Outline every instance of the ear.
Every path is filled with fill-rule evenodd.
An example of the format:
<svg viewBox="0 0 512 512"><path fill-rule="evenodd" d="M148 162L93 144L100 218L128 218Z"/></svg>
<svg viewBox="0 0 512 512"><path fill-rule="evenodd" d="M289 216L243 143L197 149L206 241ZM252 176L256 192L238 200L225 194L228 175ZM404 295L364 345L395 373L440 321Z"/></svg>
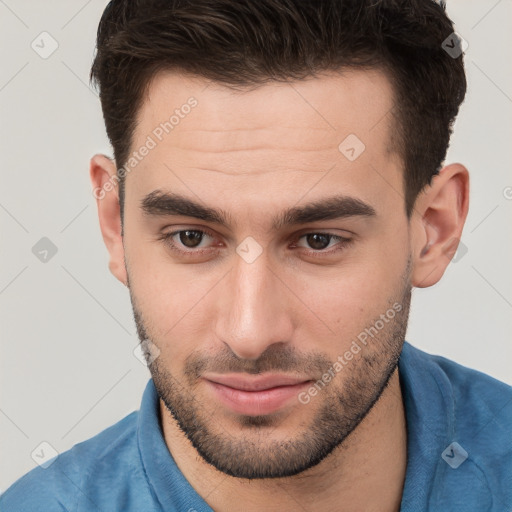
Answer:
<svg viewBox="0 0 512 512"><path fill-rule="evenodd" d="M93 156L90 162L90 177L93 188L93 194L97 200L97 204L100 226L104 242L110 255L109 268L113 275L124 284L127 285L127 275L124 260L124 251L122 233L120 209L118 190L118 178L116 172L116 166L114 161L104 155L98 154Z"/></svg>
<svg viewBox="0 0 512 512"><path fill-rule="evenodd" d="M433 178L432 183L421 192L416 200L411 219L412 251L414 263L411 278L411 284L416 287L421 288L432 286L440 280L457 249L468 212L469 202L469 174L466 168L460 164L452 164L441 169L440 173Z"/></svg>

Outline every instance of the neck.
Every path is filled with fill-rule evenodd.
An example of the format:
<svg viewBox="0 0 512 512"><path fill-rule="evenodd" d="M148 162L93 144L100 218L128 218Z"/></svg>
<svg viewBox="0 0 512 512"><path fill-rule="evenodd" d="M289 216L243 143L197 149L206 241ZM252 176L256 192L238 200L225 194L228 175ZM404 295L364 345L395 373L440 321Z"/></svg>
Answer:
<svg viewBox="0 0 512 512"><path fill-rule="evenodd" d="M248 480L231 477L217 470L203 460L182 432L164 404L160 402L163 432L166 443L181 472L198 493L217 512L228 512L240 509L240 503L244 504L243 509L247 512L266 510L271 511L290 512L302 508L306 510L325 510L399 512L406 469L407 443L405 415L397 369L377 402L365 418L346 440L318 465L292 477L274 479Z"/></svg>

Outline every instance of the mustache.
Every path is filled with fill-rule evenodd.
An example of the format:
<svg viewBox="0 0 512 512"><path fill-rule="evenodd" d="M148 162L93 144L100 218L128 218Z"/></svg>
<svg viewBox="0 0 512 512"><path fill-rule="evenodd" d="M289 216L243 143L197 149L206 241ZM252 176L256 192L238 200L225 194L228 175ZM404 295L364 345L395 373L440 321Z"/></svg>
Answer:
<svg viewBox="0 0 512 512"><path fill-rule="evenodd" d="M216 354L192 353L185 359L184 373L189 382L197 381L205 372L220 373L239 373L258 374L268 372L278 372L295 373L321 377L324 372L332 365L332 361L319 352L309 352L305 354L301 354L291 347L275 344L270 346L256 359L241 359L227 347L224 351Z"/></svg>

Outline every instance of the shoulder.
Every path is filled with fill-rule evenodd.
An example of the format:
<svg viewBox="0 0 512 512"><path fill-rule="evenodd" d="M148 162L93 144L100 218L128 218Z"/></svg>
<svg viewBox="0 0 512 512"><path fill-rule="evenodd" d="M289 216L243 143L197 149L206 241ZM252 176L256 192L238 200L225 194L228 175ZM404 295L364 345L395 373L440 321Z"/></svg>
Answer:
<svg viewBox="0 0 512 512"><path fill-rule="evenodd" d="M512 387L484 373L467 367L441 356L428 354L406 343L401 356L404 360L403 369L408 381L413 383L417 394L423 395L418 402L425 409L423 419L432 429L434 424L443 425L445 437L442 441L442 449L451 447L448 457L453 457L453 450L463 450L461 460L468 459L455 471L439 459L443 483L440 495L447 491L450 481L462 492L460 499L484 493L492 504L482 510L501 510L504 504L512 505ZM456 441L458 448L448 444ZM442 404L439 408L431 405L435 403ZM447 500L453 499L453 490Z"/></svg>
<svg viewBox="0 0 512 512"><path fill-rule="evenodd" d="M456 413L468 413L463 415L467 421L474 423L478 420L491 420L496 424L502 424L510 429L512 421L512 386L474 369L466 367L454 361L442 356L429 354L418 349L407 343L404 350L413 369L420 366L425 370L435 379L439 392L449 396Z"/></svg>
<svg viewBox="0 0 512 512"><path fill-rule="evenodd" d="M509 489L512 489L512 386L496 379L482 372L472 369L440 356L430 356L432 364L436 365L449 383L453 401L454 419L454 430L473 447L473 459L488 476L493 473L494 469L503 471L502 477L509 480Z"/></svg>
<svg viewBox="0 0 512 512"><path fill-rule="evenodd" d="M138 412L133 412L115 424L88 440L77 444L69 450L58 455L53 461L49 461L44 469L41 465L30 471L18 480L0 496L0 509L4 512L24 512L45 510L46 512L61 511L71 512L79 509L79 503L89 500L89 505L85 509L93 511L100 510L95 502L96 491L90 484L98 479L103 472L107 478L112 478L112 467L117 466L125 472L127 467L136 470L137 465L133 463L138 456L136 433Z"/></svg>

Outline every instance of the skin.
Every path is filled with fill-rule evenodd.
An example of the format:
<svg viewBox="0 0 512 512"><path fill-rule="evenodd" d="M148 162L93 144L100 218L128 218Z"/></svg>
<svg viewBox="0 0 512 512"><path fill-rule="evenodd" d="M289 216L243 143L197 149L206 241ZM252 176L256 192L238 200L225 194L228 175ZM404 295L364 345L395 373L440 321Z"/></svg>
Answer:
<svg viewBox="0 0 512 512"><path fill-rule="evenodd" d="M123 236L116 188L98 199L99 224L110 255L110 271L129 288L140 338L151 340L159 355L149 367L161 399L162 428L167 445L183 475L216 512L239 510L295 510L399 511L406 469L407 439L405 415L396 360L405 337L411 288L432 286L440 280L456 249L453 239L460 238L468 210L469 172L460 164L447 165L419 195L410 221L405 215L402 161L389 147L394 93L385 74L375 70L324 74L313 79L287 84L270 83L252 90L238 92L200 78L165 71L154 78L142 105L132 147L140 148L154 129L192 96L199 103L127 174ZM396 302L403 308L307 405L294 400L275 413L253 417L237 414L219 403L201 377L201 370L249 372L267 370L318 379L324 364L337 360L365 328L371 327ZM273 229L272 219L285 209L330 197L334 192L357 198L374 207L376 215L318 221ZM155 190L171 191L227 213L234 224L228 227L190 217L145 215L140 206L142 199ZM318 421L329 410L341 432L321 461L288 476L248 479L235 472L257 467L269 475L280 466L269 462L276 453L284 468L313 450L310 440L336 437ZM172 250L160 235L179 230L204 229L214 234L201 242L202 255L183 256ZM117 171L114 162L102 154L91 158L90 173L93 187L105 188ZM182 429L188 415L203 423L202 438L212 442L209 461ZM327 248L316 249L303 234L325 232L354 239L336 253L340 242L331 239ZM350 162L337 147L350 134L355 134L367 147L358 158ZM263 250L251 264L244 260L235 250L250 235ZM177 419L168 406L175 406L183 416ZM173 240L184 251L195 250L182 245L176 235Z"/></svg>

